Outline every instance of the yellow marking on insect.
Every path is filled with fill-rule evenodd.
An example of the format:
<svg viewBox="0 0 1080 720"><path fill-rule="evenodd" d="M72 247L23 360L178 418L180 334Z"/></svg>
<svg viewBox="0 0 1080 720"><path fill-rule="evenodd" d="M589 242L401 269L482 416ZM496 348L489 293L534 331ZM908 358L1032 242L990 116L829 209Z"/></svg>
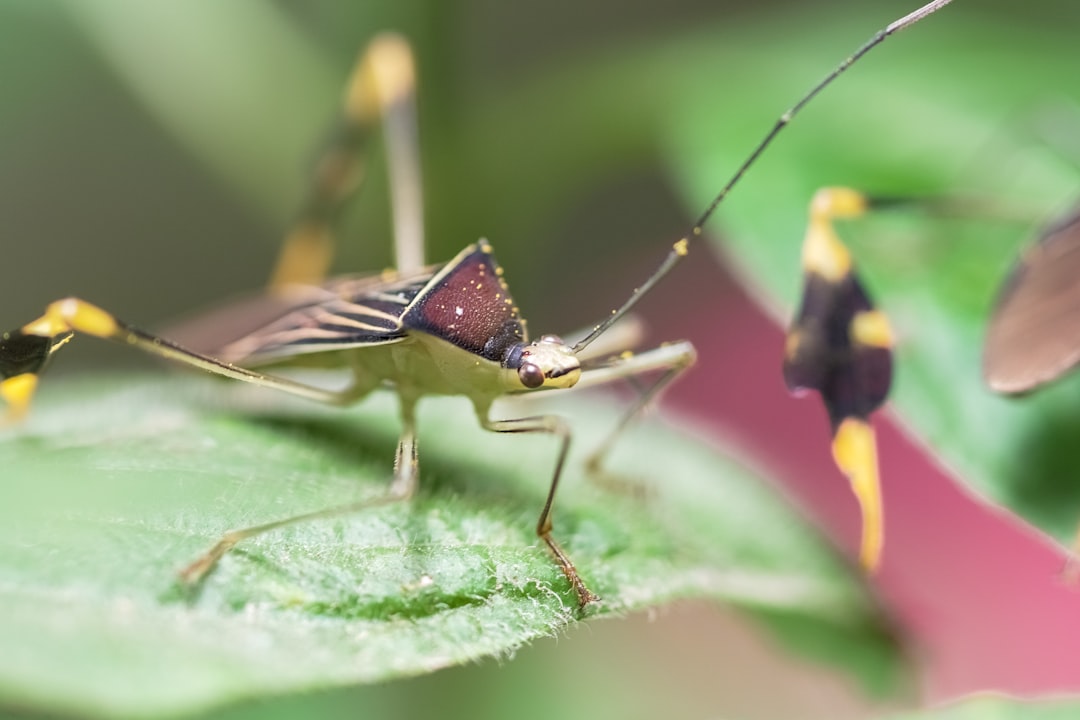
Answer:
<svg viewBox="0 0 1080 720"><path fill-rule="evenodd" d="M855 418L847 418L842 422L835 435L832 446L834 461L848 478L860 506L862 514L862 536L860 550L860 563L869 572L875 571L879 565L884 541L882 508L875 437L872 427L865 421Z"/></svg>
<svg viewBox="0 0 1080 720"><path fill-rule="evenodd" d="M379 106L377 92L371 79L371 68L367 62L363 62L356 67L349 81L348 90L345 97L345 114L357 122L365 124L372 122Z"/></svg>
<svg viewBox="0 0 1080 720"><path fill-rule="evenodd" d="M377 36L367 49L378 75L385 102L389 104L399 101L409 95L415 86L415 69L412 55L408 42L398 34L387 33Z"/></svg>
<svg viewBox="0 0 1080 720"><path fill-rule="evenodd" d="M865 213L868 203L863 195L848 188L823 188L816 193L811 201L808 228L803 247L802 262L804 270L818 275L832 283L838 282L851 272L852 266L851 254L838 238L832 223L836 218L853 218Z"/></svg>
<svg viewBox="0 0 1080 720"><path fill-rule="evenodd" d="M802 341L802 333L798 330L792 330L785 339L784 355L787 360L794 360L798 355L800 345Z"/></svg>
<svg viewBox="0 0 1080 720"><path fill-rule="evenodd" d="M680 240L673 244L673 249L676 254L681 257L685 257L688 253L688 242L685 238Z"/></svg>
<svg viewBox="0 0 1080 720"><path fill-rule="evenodd" d="M38 383L38 376L33 373L23 373L0 381L0 395L8 405L8 414L2 418L1 424L18 421L25 416Z"/></svg>
<svg viewBox="0 0 1080 720"><path fill-rule="evenodd" d="M52 303L47 309L46 314L55 313L64 319L70 329L79 331L99 337L109 337L114 336L119 332L119 327L115 319L108 313L95 305L73 298L69 298Z"/></svg>
<svg viewBox="0 0 1080 720"><path fill-rule="evenodd" d="M857 313L851 323L850 336L853 343L860 345L887 349L893 347L893 335L890 322L885 314L878 310L870 310Z"/></svg>
<svg viewBox="0 0 1080 720"><path fill-rule="evenodd" d="M802 264L805 271L818 275L831 283L838 283L851 272L852 264L851 254L838 238L829 219L819 218L812 215L803 246L802 255Z"/></svg>
<svg viewBox="0 0 1080 720"><path fill-rule="evenodd" d="M629 360L634 356L634 352L630 350L625 350L619 355L620 359L625 360Z"/></svg>
<svg viewBox="0 0 1080 720"><path fill-rule="evenodd" d="M325 279L333 257L333 241L329 231L323 224L301 224L288 235L269 283L270 288L280 288L293 284L317 285Z"/></svg>
<svg viewBox="0 0 1080 720"><path fill-rule="evenodd" d="M21 332L46 337L53 337L74 331L82 332L102 338L115 337L119 332L119 326L113 317L103 310L87 302L74 298L68 298L51 303L42 317L24 326Z"/></svg>
<svg viewBox="0 0 1080 720"><path fill-rule="evenodd" d="M57 325L55 319L46 315L31 322L19 328L22 333L43 337L52 337L69 331L69 328L64 324Z"/></svg>
<svg viewBox="0 0 1080 720"><path fill-rule="evenodd" d="M865 196L851 188L837 187L820 188L815 194L811 202L811 217L826 219L854 218L864 214L868 207L868 202Z"/></svg>
<svg viewBox="0 0 1080 720"><path fill-rule="evenodd" d="M407 99L415 86L415 69L411 52L406 41L396 34L388 33L377 37L368 45L350 79L345 97L345 114L361 123L368 123L377 116L379 108L389 106Z"/></svg>

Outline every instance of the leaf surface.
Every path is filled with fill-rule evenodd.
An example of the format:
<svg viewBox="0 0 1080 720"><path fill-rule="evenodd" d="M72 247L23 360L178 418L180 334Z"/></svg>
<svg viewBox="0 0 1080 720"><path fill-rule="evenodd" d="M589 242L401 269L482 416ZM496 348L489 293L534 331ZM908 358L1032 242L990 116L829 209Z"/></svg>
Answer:
<svg viewBox="0 0 1080 720"><path fill-rule="evenodd" d="M244 542L224 558L197 594L187 597L175 586L175 573L227 530L381 494L387 485L397 426L393 397L375 396L355 410L335 411L278 400L265 392L201 379L92 377L46 384L30 421L0 441L0 610L0 703L57 712L128 715L186 711L247 697L416 675L487 656L507 656L523 643L555 633L578 618L574 595L533 533L553 464L553 443L547 438L499 437L481 431L460 399L431 400L420 415L423 487L414 501L294 526ZM896 680L899 662L894 642L863 590L828 548L771 491L741 467L672 422L654 419L630 431L612 458L611 468L640 492L596 487L573 462L555 504L555 531L591 588L604 598L591 616L617 615L679 598L716 598L745 607L765 620L792 646L841 664L880 690ZM573 420L577 448L594 446L617 419L617 407L594 397L556 403Z"/></svg>

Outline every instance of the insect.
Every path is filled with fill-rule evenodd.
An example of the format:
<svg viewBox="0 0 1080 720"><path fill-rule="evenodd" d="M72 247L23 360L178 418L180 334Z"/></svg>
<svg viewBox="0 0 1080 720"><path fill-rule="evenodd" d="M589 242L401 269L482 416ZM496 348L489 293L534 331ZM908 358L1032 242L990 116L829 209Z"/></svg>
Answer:
<svg viewBox="0 0 1080 720"><path fill-rule="evenodd" d="M1024 251L1002 286L992 312L984 346L983 371L986 382L994 391L1009 394L1030 392L1068 372L1080 362L1080 286L1076 283L1080 274L1080 211L1073 210L1043 231L1036 242Z"/></svg>
<svg viewBox="0 0 1080 720"><path fill-rule="evenodd" d="M600 350L615 326L686 254L708 219L775 137L803 107L850 66L886 38L944 7L951 0L934 0L878 32L782 116L732 176L686 234L676 241L656 270L609 316L571 344L552 334L532 340L487 241L473 243L444 265L424 265L422 216L415 134L414 69L408 45L397 36L382 36L365 50L346 89L343 117L316 166L310 192L294 229L287 237L268 291L252 305L263 319L213 347L193 349L143 331L76 297L50 303L41 317L0 336L0 395L6 402L8 420L25 415L46 362L77 333L105 338L218 375L333 405L354 404L379 387L390 386L399 398L402 430L397 445L392 483L385 497L336 507L225 533L215 545L180 572L184 583L198 584L230 549L243 540L297 522L341 514L411 497L417 488L419 470L415 421L415 406L425 395L462 395L471 400L482 428L499 433L539 433L555 437L558 446L548 492L535 528L583 607L597 600L554 535L553 506L572 436L565 420L552 414L499 420L490 416L495 398L625 379L651 378L587 464L596 469L624 426L694 361L694 349L687 341L668 344L637 354ZM326 278L333 247L331 228L334 216L351 193L364 141L380 122L387 144L397 269L374 277ZM351 371L351 384L343 390L329 390L272 373L276 367L306 364L343 366Z"/></svg>
<svg viewBox="0 0 1080 720"><path fill-rule="evenodd" d="M796 393L811 389L819 392L828 413L833 436L832 450L836 464L849 479L864 516L859 560L866 570L874 571L879 564L884 540L883 520L875 436L868 416L886 401L892 380L892 329L886 316L873 305L855 271L851 252L842 244L832 224L833 220L860 216L877 203L849 188L822 188L811 201L809 225L803 247L802 262L805 278L802 302L786 338L783 372L788 389Z"/></svg>
<svg viewBox="0 0 1080 720"><path fill-rule="evenodd" d="M1042 230L1036 242L1024 250L1000 288L991 315L983 350L983 377L988 386L997 393L1019 395L1033 392L1069 373L1080 361L1080 286L1076 283L1080 268L1080 210L1074 209ZM1073 586L1080 581L1080 529L1073 537L1071 553L1062 577Z"/></svg>

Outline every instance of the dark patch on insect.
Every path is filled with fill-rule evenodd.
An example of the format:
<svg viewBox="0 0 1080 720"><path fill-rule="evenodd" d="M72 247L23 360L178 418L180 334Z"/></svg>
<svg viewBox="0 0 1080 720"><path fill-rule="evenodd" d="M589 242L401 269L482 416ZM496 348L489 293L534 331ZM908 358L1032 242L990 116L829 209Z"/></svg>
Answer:
<svg viewBox="0 0 1080 720"><path fill-rule="evenodd" d="M442 270L415 300L402 317L402 324L409 329L428 333L444 339L462 349L499 363L512 346L526 341L525 328L517 308L502 277L502 272L485 243L470 247Z"/></svg>
<svg viewBox="0 0 1080 720"><path fill-rule="evenodd" d="M11 331L0 336L0 378L4 379L27 373L39 373L44 366L49 356L55 339L38 335L26 334L20 331Z"/></svg>
<svg viewBox="0 0 1080 720"><path fill-rule="evenodd" d="M830 417L833 459L848 479L864 516L859 560L869 572L879 567L884 540L883 519L875 434L868 418L888 397L892 373L892 334L886 315L875 309L854 271L852 256L834 231L833 220L861 216L873 203L866 197L848 188L824 188L816 193L810 207L810 220L803 248L804 290L801 306L787 337L784 365L785 381L791 391L817 389Z"/></svg>
<svg viewBox="0 0 1080 720"><path fill-rule="evenodd" d="M816 390L820 393L834 431L846 417L865 419L887 399L892 379L892 357L889 348L860 343L854 338L853 325L858 315L874 311L873 305L855 274L847 274L838 282L831 282L813 272L807 274L801 307L788 335L788 345L783 367L785 381L790 391Z"/></svg>

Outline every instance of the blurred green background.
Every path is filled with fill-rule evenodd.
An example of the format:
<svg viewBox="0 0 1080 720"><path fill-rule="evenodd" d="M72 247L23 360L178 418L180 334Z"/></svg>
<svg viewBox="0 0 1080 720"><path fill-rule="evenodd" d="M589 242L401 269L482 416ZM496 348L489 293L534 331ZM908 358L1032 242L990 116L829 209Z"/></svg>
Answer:
<svg viewBox="0 0 1080 720"><path fill-rule="evenodd" d="M263 283L301 192L315 147L330 123L343 82L359 50L379 29L396 28L413 40L420 66L420 104L430 260L443 260L480 236L491 238L533 323L570 328L588 323L617 299L587 288L641 238L659 242L683 223L655 179L657 126L664 114L651 98L657 77L643 78L639 87L607 83L597 70L638 42L663 41L711 16L723 24L738 22L737 11L714 3L628 4L508 5L494 2L236 3L178 3L139 8L119 1L48 5L6 2L0 36L4 63L0 183L5 251L0 288L4 318L31 315L49 298L75 292L147 325ZM385 189L377 146L367 184L345 223L338 269L378 270L390 262ZM641 210L640 200L657 197L667 215Z"/></svg>
<svg viewBox="0 0 1080 720"><path fill-rule="evenodd" d="M430 260L443 260L479 236L491 239L534 331L563 331L587 325L617 303L697 211L670 184L667 153L678 110L691 104L715 109L717 137L733 124L755 137L820 76L881 25L913 9L915 2L747 3L694 1L506 3L487 0L339 3L328 2L132 3L119 0L54 3L0 1L0 325L19 325L55 298L75 293L149 328L264 282L301 191L315 142L329 125L342 84L358 51L377 30L397 29L413 40L420 64L420 114ZM681 605L658 618L601 623L523 651L512 661L445 671L413 681L255 704L223 713L230 717L295 716L305 712L336 716L547 717L553 715L647 717L859 717L872 705L842 679L775 655L769 641L719 608ZM857 70L867 83L882 69L902 65L912 36L932 26L939 45L981 23L1061 24L1079 19L1072 3L958 2L954 8L891 41ZM337 270L372 270L389 264L386 191L377 147L363 194L347 213ZM692 69L701 52L724 54L727 43L755 48L763 66L746 66L736 52L727 72L744 77L750 96L721 96ZM78 342L57 365L58 372L137 364L141 360L117 348ZM768 193L750 177L738 193ZM803 53L833 59L822 65L805 63ZM763 77L785 77L783 84L755 82L760 68ZM717 188L732 168L716 168ZM683 300L683 311L709 313Z"/></svg>
<svg viewBox="0 0 1080 720"><path fill-rule="evenodd" d="M330 125L341 87L359 50L380 29L398 29L413 41L420 65L420 117L430 261L445 260L479 236L491 239L533 329L565 331L589 324L626 296L626 289L603 286L622 267L632 267L628 283L636 281L700 208L669 183L674 153L689 152L679 137L688 109L714 120L716 144L735 134L726 154L738 158L801 93L879 26L913 9L915 2L736 3L715 1L502 3L491 1L158 3L149 6L112 0L44 4L10 1L0 4L0 213L4 253L0 271L0 312L9 324L35 315L47 300L77 294L149 327L263 283L301 194L317 142ZM1075 5L1053 0L1019 8L1004 0L965 5L962 1L912 32L932 35L935 44L909 53L942 53L936 83L989 85L1009 79L949 75L948 37L1015 22L1051 28L1077 18ZM337 271L376 271L391 263L385 188L377 143L363 192L344 219ZM841 82L784 134L809 137L830 118L864 109ZM857 70L864 85L905 65L906 33L886 43ZM99 346L77 351L109 365L136 360ZM826 156L793 171L832 179ZM768 200L768 187L739 190ZM873 156L875 148L851 148L851 155ZM717 167L717 188L733 168ZM907 127L907 134L934 132L931 128ZM765 159L783 164L783 149ZM881 153L897 140L881 137ZM711 229L722 231L723 211ZM1002 118L1023 125L1030 117Z"/></svg>

